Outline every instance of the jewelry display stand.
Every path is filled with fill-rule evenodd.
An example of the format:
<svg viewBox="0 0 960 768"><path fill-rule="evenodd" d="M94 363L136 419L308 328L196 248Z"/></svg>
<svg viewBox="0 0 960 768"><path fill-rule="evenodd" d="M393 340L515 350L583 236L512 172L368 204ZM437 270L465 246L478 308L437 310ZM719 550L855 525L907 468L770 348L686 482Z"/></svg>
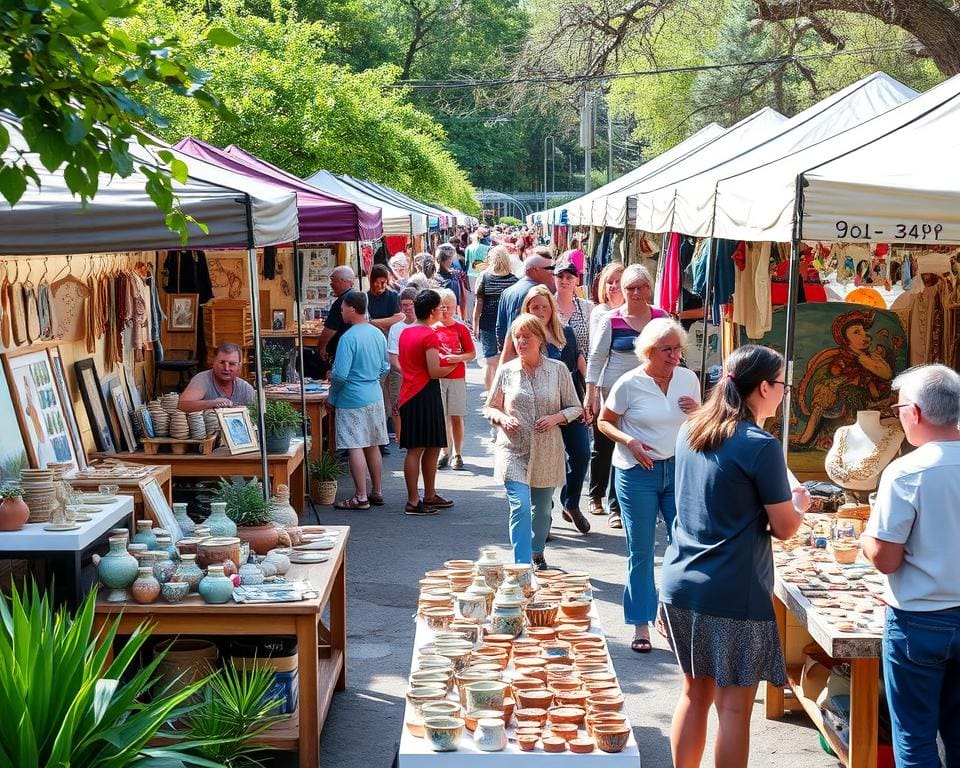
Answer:
<svg viewBox="0 0 960 768"><path fill-rule="evenodd" d="M899 423L888 421L882 424L879 411L865 410L857 412L857 420L854 424L838 428L834 436L833 444L826 456L825 469L831 481L846 491L849 499L864 503L868 494L876 490L882 470L898 455L904 436Z"/></svg>

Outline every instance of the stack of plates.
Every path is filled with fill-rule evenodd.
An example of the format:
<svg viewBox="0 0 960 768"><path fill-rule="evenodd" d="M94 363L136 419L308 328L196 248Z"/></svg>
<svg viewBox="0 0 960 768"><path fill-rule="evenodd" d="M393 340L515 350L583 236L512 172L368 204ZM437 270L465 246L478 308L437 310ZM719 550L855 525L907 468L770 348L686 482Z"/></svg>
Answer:
<svg viewBox="0 0 960 768"><path fill-rule="evenodd" d="M198 411L187 414L187 419L190 438L196 440L203 440L206 436L206 427L203 413Z"/></svg>
<svg viewBox="0 0 960 768"><path fill-rule="evenodd" d="M58 505L53 471L48 469L22 469L21 474L21 486L23 490L23 497L30 510L29 522L49 522L52 514Z"/></svg>
<svg viewBox="0 0 960 768"><path fill-rule="evenodd" d="M159 400L154 400L148 404L147 409L153 421L154 433L155 437L167 437L169 433L170 416L164 408Z"/></svg>
<svg viewBox="0 0 960 768"><path fill-rule="evenodd" d="M178 393L168 393L161 396L161 404L164 411L171 415L178 411L179 397L180 397Z"/></svg>
<svg viewBox="0 0 960 768"><path fill-rule="evenodd" d="M190 431L187 419L187 414L181 411L175 411L170 415L169 430L169 436L174 439L179 440L190 439Z"/></svg>
<svg viewBox="0 0 960 768"><path fill-rule="evenodd" d="M203 412L203 416L205 425L206 436L210 436L218 433L220 430L219 420L216 413L216 410L211 409Z"/></svg>

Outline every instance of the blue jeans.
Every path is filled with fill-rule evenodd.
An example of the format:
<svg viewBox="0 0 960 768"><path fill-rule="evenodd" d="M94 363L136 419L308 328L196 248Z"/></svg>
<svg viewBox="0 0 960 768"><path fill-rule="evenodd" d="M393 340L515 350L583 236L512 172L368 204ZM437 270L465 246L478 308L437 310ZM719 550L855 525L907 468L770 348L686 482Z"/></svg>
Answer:
<svg viewBox="0 0 960 768"><path fill-rule="evenodd" d="M630 625L643 625L655 619L658 601L654 575L654 558L657 514L661 515L666 525L669 538L676 513L674 495L675 461L671 458L654 462L653 469L647 470L638 464L629 470L615 469L616 490L620 505L628 552L627 565L627 580L624 591L623 602L625 622Z"/></svg>
<svg viewBox="0 0 960 768"><path fill-rule="evenodd" d="M527 484L516 481L509 480L504 482L509 509L509 534L516 563L531 563L533 552L543 553L551 523L552 500L555 488L532 488Z"/></svg>
<svg viewBox="0 0 960 768"><path fill-rule="evenodd" d="M904 611L890 607L887 611L883 642L883 667L887 699L890 710L894 753L897 768L940 768L936 739L938 729L945 746L946 768L960 768L960 608L929 612Z"/></svg>
<svg viewBox="0 0 960 768"><path fill-rule="evenodd" d="M560 492L560 499L564 508L573 509L578 508L590 459L590 439L588 427L580 419L560 427L567 459L566 472L566 483Z"/></svg>

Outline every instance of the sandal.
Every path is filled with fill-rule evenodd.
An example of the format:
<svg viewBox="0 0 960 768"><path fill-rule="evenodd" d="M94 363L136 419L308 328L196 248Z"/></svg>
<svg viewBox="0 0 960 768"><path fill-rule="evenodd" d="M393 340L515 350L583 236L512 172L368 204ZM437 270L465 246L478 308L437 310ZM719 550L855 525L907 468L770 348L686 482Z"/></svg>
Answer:
<svg viewBox="0 0 960 768"><path fill-rule="evenodd" d="M384 506L384 498L382 493L370 492L367 498L371 505L378 506Z"/></svg>
<svg viewBox="0 0 960 768"><path fill-rule="evenodd" d="M589 505L589 510L590 514L597 515L602 515L606 514L606 510L604 508L602 499L591 499Z"/></svg>
<svg viewBox="0 0 960 768"><path fill-rule="evenodd" d="M608 515L608 527L616 529L622 529L623 527L622 519L620 513L615 512Z"/></svg>
<svg viewBox="0 0 960 768"><path fill-rule="evenodd" d="M340 501L335 502L333 506L335 509L348 510L369 510L371 506L369 499L361 499L357 496Z"/></svg>
<svg viewBox="0 0 960 768"><path fill-rule="evenodd" d="M429 499L424 498L422 503L427 507L440 508L450 508L454 506L454 502L439 495L435 495Z"/></svg>
<svg viewBox="0 0 960 768"><path fill-rule="evenodd" d="M407 503L404 510L405 514L412 516L436 515L438 511L434 508L424 506L422 501L414 505Z"/></svg>
<svg viewBox="0 0 960 768"><path fill-rule="evenodd" d="M630 647L632 651L639 653L650 653L653 649L652 644L649 638L635 637L631 643Z"/></svg>

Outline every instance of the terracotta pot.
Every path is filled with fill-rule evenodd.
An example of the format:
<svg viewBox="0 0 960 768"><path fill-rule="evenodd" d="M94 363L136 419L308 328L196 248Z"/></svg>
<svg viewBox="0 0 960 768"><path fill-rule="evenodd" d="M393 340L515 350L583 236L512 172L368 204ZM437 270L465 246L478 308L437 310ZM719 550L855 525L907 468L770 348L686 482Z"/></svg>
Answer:
<svg viewBox="0 0 960 768"><path fill-rule="evenodd" d="M21 496L4 499L0 505L0 531L16 531L22 529L28 520L30 515L29 508Z"/></svg>
<svg viewBox="0 0 960 768"><path fill-rule="evenodd" d="M206 568L210 565L222 563L225 559L231 559L238 568L241 558L240 550L241 540L236 537L209 537L198 543L197 548L197 564L202 568Z"/></svg>
<svg viewBox="0 0 960 768"><path fill-rule="evenodd" d="M260 555L265 555L272 549L278 546L279 538L279 531L273 523L257 526L239 526L237 530L237 537L242 541L249 542L251 550Z"/></svg>

